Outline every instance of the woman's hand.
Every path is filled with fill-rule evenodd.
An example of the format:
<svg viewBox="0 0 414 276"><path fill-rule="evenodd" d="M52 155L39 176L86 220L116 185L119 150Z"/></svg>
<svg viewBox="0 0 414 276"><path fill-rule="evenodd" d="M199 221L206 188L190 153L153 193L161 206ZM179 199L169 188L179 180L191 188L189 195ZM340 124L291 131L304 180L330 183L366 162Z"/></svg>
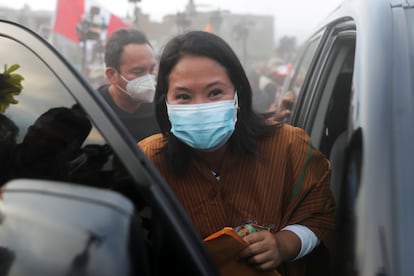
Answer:
<svg viewBox="0 0 414 276"><path fill-rule="evenodd" d="M240 253L239 257L246 260L249 263L254 266L259 270L270 270L275 269L282 263L290 260L297 256L301 247L300 239L292 231L281 231L275 234L267 231L260 231L248 235L243 238L249 245Z"/></svg>

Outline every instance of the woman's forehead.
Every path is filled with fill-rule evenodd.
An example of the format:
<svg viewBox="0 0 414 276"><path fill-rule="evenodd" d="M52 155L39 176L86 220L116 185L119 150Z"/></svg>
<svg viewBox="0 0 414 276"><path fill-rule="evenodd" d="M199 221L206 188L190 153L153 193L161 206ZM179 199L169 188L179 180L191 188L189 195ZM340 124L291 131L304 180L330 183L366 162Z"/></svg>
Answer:
<svg viewBox="0 0 414 276"><path fill-rule="evenodd" d="M221 79L224 81L229 82L230 80L226 68L216 61L210 58L202 56L186 56L181 58L177 63L172 69L169 75L169 81L185 81L189 82L204 81L208 81L212 78Z"/></svg>

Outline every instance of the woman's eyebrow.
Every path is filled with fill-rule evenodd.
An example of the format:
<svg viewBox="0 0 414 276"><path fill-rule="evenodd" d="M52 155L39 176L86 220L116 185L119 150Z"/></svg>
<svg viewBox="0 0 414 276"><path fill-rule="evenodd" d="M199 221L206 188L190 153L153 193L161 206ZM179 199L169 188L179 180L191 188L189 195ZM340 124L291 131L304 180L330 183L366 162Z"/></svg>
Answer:
<svg viewBox="0 0 414 276"><path fill-rule="evenodd" d="M213 86L218 85L222 85L224 84L220 81L214 81L214 82L207 84L205 88L211 88Z"/></svg>
<svg viewBox="0 0 414 276"><path fill-rule="evenodd" d="M190 92L192 89L189 88L184 86L176 86L172 89L175 91L184 92ZM219 81L216 81L209 83L206 85L205 85L204 89L208 89L217 85L226 85L223 82Z"/></svg>
<svg viewBox="0 0 414 276"><path fill-rule="evenodd" d="M182 92L189 92L192 90L186 87L181 86L177 86L172 90Z"/></svg>

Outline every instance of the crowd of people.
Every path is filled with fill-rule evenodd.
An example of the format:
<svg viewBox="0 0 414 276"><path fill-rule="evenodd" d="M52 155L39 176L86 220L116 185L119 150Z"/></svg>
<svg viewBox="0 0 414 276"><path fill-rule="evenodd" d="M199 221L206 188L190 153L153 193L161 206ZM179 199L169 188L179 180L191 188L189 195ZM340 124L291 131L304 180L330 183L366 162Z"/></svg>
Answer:
<svg viewBox="0 0 414 276"><path fill-rule="evenodd" d="M295 99L292 94L280 95L285 73L277 70L281 64L268 63L264 66L246 70L231 47L219 36L204 31L193 31L175 36L165 46L158 61L146 35L136 29L120 29L112 34L105 47L106 78L107 82L98 89L131 133L140 148L163 176L182 204L203 238L225 227L237 227L253 220L271 231L258 231L243 237L248 245L239 255L240 260L258 271L276 271L283 275L305 275L310 264L306 257L317 248L331 249L334 226L334 202L330 189L330 162L311 142L304 130L287 124Z"/></svg>

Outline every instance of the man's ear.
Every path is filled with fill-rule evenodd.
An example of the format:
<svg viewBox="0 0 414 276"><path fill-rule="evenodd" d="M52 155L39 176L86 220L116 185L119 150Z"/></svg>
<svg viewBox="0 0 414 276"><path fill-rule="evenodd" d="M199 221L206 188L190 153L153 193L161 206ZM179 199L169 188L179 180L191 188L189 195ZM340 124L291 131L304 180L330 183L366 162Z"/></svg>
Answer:
<svg viewBox="0 0 414 276"><path fill-rule="evenodd" d="M109 83L113 84L117 84L118 83L118 79L119 75L117 71L112 67L106 67L105 72L106 77Z"/></svg>

